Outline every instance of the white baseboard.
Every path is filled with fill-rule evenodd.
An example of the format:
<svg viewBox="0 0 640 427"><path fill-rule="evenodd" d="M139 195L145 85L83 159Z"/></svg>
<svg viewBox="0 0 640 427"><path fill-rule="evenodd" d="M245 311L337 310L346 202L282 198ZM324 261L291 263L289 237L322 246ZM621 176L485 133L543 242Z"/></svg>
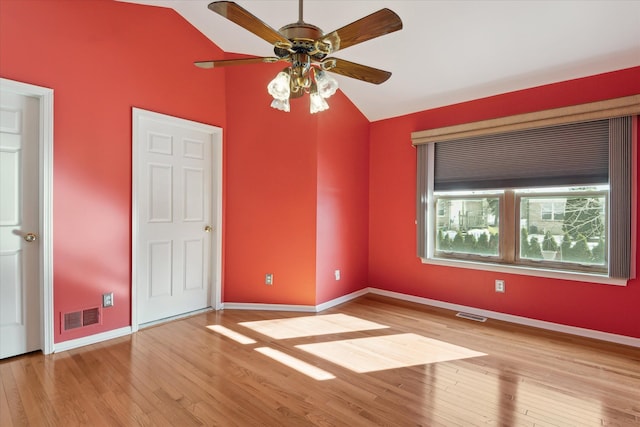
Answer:
<svg viewBox="0 0 640 427"><path fill-rule="evenodd" d="M362 289L315 306L311 305L296 305L274 304L248 303L223 303L223 309L250 310L281 311L304 312L317 313L365 295L370 292L368 288Z"/></svg>
<svg viewBox="0 0 640 427"><path fill-rule="evenodd" d="M347 302L359 297L363 296L370 292L368 288L365 288L351 293L320 304L316 306L316 312L320 312L328 309Z"/></svg>
<svg viewBox="0 0 640 427"><path fill-rule="evenodd" d="M595 339L636 347L640 347L640 338L636 338L594 330L555 323L486 310L419 297L404 294L375 288L368 288L368 292L374 294L411 302L432 306L454 311L460 311L516 324L528 326Z"/></svg>
<svg viewBox="0 0 640 427"><path fill-rule="evenodd" d="M132 333L132 328L129 326L109 331L88 336L59 343L55 343L53 351L55 353L66 351L80 347L93 344L112 339L128 335Z"/></svg>
<svg viewBox="0 0 640 427"><path fill-rule="evenodd" d="M165 323L190 317L200 314L208 312L213 310L212 306L206 308L197 310L170 317L161 319L138 325L138 330L147 328L151 327Z"/></svg>
<svg viewBox="0 0 640 427"><path fill-rule="evenodd" d="M306 305L297 305L275 304L249 303L235 303L231 302L227 303L226 302L221 305L223 309L249 310L282 311L305 312L309 312L313 313L317 311L316 306Z"/></svg>

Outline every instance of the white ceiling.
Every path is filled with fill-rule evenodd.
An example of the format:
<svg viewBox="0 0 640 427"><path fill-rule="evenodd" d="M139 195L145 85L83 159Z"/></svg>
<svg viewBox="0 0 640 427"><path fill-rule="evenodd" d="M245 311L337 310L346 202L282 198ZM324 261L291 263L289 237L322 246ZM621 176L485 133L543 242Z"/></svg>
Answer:
<svg viewBox="0 0 640 427"><path fill-rule="evenodd" d="M403 20L403 30L371 40L336 53L335 57L391 71L393 76L382 85L374 85L337 75L341 89L368 118L373 121L516 90L640 65L640 0L597 0L515 1L398 0L378 1L352 0L305 0L304 5L304 20L319 27L327 33L385 7L392 9ZM224 51L264 56L273 56L271 45L206 8L210 0L124 0L132 2L173 8ZM296 21L298 17L298 0L236 0L238 4L275 29ZM193 58L197 60L222 58Z"/></svg>

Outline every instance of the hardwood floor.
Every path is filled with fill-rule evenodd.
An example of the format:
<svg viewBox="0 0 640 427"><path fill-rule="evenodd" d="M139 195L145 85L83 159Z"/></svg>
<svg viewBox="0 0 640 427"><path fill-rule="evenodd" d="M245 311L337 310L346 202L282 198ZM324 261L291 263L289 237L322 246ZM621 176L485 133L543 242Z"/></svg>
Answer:
<svg viewBox="0 0 640 427"><path fill-rule="evenodd" d="M126 337L49 356L35 353L0 362L0 426L134 426L192 426L209 425L232 426L457 426L486 425L519 426L587 426L640 425L640 349L539 330L492 320L483 323L457 318L454 312L368 295L317 315L283 312L229 310L202 314L146 329ZM284 355L288 365L272 359Z"/></svg>

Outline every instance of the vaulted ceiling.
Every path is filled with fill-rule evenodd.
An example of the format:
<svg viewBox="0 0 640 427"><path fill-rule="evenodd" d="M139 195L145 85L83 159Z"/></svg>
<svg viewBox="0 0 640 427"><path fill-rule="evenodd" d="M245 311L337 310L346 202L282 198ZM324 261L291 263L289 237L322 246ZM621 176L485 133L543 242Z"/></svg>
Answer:
<svg viewBox="0 0 640 427"><path fill-rule="evenodd" d="M640 0L514 1L398 0L376 1L352 0L305 0L304 5L304 20L319 27L327 33L382 8L390 8L400 16L403 22L403 30L356 45L336 53L336 57L393 72L392 78L380 85L374 85L337 75L341 89L371 121L383 119L432 108L531 87L640 65ZM137 3L173 8L226 52L243 53L259 56L273 56L272 47L266 42L208 9L209 0L124 0ZM237 0L238 4L276 30L298 20L298 0ZM192 58L198 60L223 58Z"/></svg>

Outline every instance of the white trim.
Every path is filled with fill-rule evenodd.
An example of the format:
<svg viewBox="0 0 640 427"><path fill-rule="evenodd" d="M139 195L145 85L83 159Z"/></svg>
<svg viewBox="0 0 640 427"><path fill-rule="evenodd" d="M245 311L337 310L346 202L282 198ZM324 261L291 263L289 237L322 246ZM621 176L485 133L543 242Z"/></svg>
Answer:
<svg viewBox="0 0 640 427"><path fill-rule="evenodd" d="M132 162L131 174L132 186L131 201L132 205L131 224L132 231L131 238L131 256L132 260L131 273L130 300L131 316L131 328L133 333L137 332L139 328L137 310L138 299L137 296L137 277L138 273L137 262L138 240L138 223L137 219L139 215L137 197L139 184L138 183L136 167L138 157L136 147L137 137L139 124L136 115L136 108L132 108L132 131L131 140Z"/></svg>
<svg viewBox="0 0 640 427"><path fill-rule="evenodd" d="M536 268L532 267L495 264L484 262L479 262L459 260L453 260L437 258L421 258L422 263L426 264L450 267L470 269L510 274L575 281L620 286L627 286L627 279L611 278L606 276L586 273L568 272L553 270L546 270L542 268Z"/></svg>
<svg viewBox="0 0 640 427"><path fill-rule="evenodd" d="M370 293L415 303L437 307L458 312L461 311L489 318L532 327L589 338L621 344L640 348L640 338L636 338L610 333L544 321L486 310L455 304L389 291L373 288L367 288Z"/></svg>
<svg viewBox="0 0 640 427"><path fill-rule="evenodd" d="M369 292L367 288L351 293L320 304L316 306L316 311L319 312L329 309L341 304L345 303L354 299L365 295Z"/></svg>
<svg viewBox="0 0 640 427"><path fill-rule="evenodd" d="M212 242L211 253L212 260L211 267L212 271L211 278L211 293L209 303L212 308L216 310L222 309L222 228L223 150L222 146L223 140L223 128L133 107L132 112L132 141L131 145L132 153L132 249L131 304L131 328L134 333L139 329L137 310L137 265L138 235L138 202L137 197L139 184L136 171L139 156L136 149L138 143L137 139L139 122L139 118L143 116L158 120L163 120L197 127L197 129L211 132L213 136L212 154L213 158L211 175L213 181L212 208L211 212L215 217L214 227L216 239Z"/></svg>
<svg viewBox="0 0 640 427"><path fill-rule="evenodd" d="M282 311L305 312L315 313L323 311L365 295L369 292L368 288L365 288L334 299L315 306L311 305L296 305L274 304L248 303L238 303L228 302L223 304L223 309L246 310L254 310L258 311L262 310L269 311Z"/></svg>
<svg viewBox="0 0 640 427"><path fill-rule="evenodd" d="M154 321L138 325L138 330L147 328L177 320L179 320L209 312L215 309L211 308L213 307L203 308L205 309L196 310L191 312L185 313L167 318L161 319Z"/></svg>
<svg viewBox="0 0 640 427"><path fill-rule="evenodd" d="M48 354L54 352L54 335L53 281L53 151L54 135L53 130L54 122L53 118L54 110L53 98L54 94L53 89L33 85L21 82L0 78L0 85L2 89L26 96L38 98L40 114L39 121L39 164L40 168L39 185L39 198L40 212L39 223L41 265L40 266L40 281L41 337L41 349L44 354Z"/></svg>
<svg viewBox="0 0 640 427"><path fill-rule="evenodd" d="M212 242L211 252L213 273L212 276L212 284L214 291L211 296L211 307L215 310L222 310L222 273L223 269L222 260L223 255L222 248L223 214L222 202L223 200L223 132L222 128L215 127L216 131L214 134L214 140L212 149L213 161L212 165L213 169L211 174L213 179L212 194L212 212L215 216L216 220L215 229L215 242Z"/></svg>
<svg viewBox="0 0 640 427"><path fill-rule="evenodd" d="M281 311L304 312L314 313L317 311L315 306L309 305L296 305L274 304L248 303L241 303L225 302L223 305L223 309L228 310L244 310L267 311Z"/></svg>
<svg viewBox="0 0 640 427"><path fill-rule="evenodd" d="M121 328L83 337L62 342L55 345L55 352L57 353L94 344L132 334L132 329L130 326Z"/></svg>

